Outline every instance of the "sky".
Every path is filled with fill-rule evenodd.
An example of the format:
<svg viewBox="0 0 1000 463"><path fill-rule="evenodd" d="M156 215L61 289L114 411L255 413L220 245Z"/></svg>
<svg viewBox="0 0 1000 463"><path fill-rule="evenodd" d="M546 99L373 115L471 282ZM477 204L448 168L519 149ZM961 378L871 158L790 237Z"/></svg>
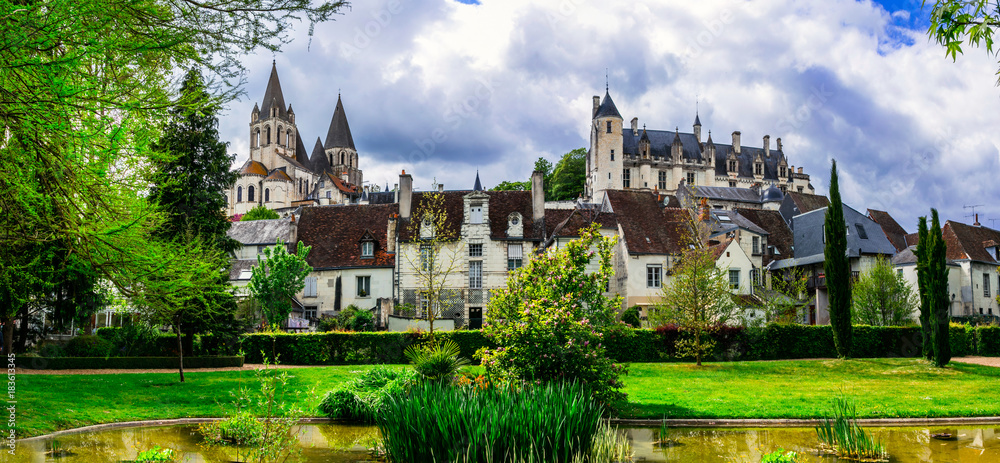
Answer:
<svg viewBox="0 0 1000 463"><path fill-rule="evenodd" d="M402 169L414 176L414 189L427 190L437 181L447 189L471 189L477 172L487 189L504 180L526 180L539 156L555 163L565 152L588 145L592 98L608 89L626 123L634 117L651 129L691 131L697 108L704 131L713 130L715 140L728 142L732 131L741 131L744 146L761 146L763 136L780 137L789 163L805 170L819 195L828 192L831 160L837 160L843 202L862 212L869 208L889 211L908 232L915 232L918 217L937 207L943 218L970 223L974 204L982 225L1000 227L1000 87L996 86L997 61L984 50L970 48L954 62L926 34L928 14L916 0L874 2L843 0L742 0L599 2L587 0L420 0L357 1L333 22L317 24L310 39L307 24L297 24L292 41L278 53L264 52L246 57L247 93L220 116L220 132L241 165L248 159L250 112L263 96L272 61L277 65L285 101L294 107L299 134L310 151L317 137L324 138L340 92L367 183L394 186Z"/></svg>

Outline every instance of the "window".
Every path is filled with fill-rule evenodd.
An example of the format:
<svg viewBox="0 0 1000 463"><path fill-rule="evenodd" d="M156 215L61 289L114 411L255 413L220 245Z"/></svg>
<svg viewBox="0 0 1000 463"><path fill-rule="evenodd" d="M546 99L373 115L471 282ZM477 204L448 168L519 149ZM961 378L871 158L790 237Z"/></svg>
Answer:
<svg viewBox="0 0 1000 463"><path fill-rule="evenodd" d="M662 267L659 265L647 265L647 288L659 288L661 285L661 273Z"/></svg>
<svg viewBox="0 0 1000 463"><path fill-rule="evenodd" d="M298 179L298 193L301 194L303 190L303 188L302 179Z"/></svg>
<svg viewBox="0 0 1000 463"><path fill-rule="evenodd" d="M756 236L752 236L752 253L755 254L760 254L760 237Z"/></svg>
<svg viewBox="0 0 1000 463"><path fill-rule="evenodd" d="M470 224L482 224L483 222L482 205L471 205L470 208L470 213L471 217Z"/></svg>
<svg viewBox="0 0 1000 463"><path fill-rule="evenodd" d="M786 171L785 167L781 167L779 176L783 178L784 177L786 177Z"/></svg>
<svg viewBox="0 0 1000 463"><path fill-rule="evenodd" d="M367 297L371 294L370 289L370 276L357 276L357 297Z"/></svg>
<svg viewBox="0 0 1000 463"><path fill-rule="evenodd" d="M473 243L469 245L469 257L483 257L483 243Z"/></svg>
<svg viewBox="0 0 1000 463"><path fill-rule="evenodd" d="M752 285L752 286L757 287L761 286L760 277L760 271L755 268L750 270L750 277Z"/></svg>
<svg viewBox="0 0 1000 463"><path fill-rule="evenodd" d="M903 269L898 269L897 272L898 275L901 279L904 275Z"/></svg>
<svg viewBox="0 0 1000 463"><path fill-rule="evenodd" d="M482 261L469 261L469 287L472 289L482 289Z"/></svg>
<svg viewBox="0 0 1000 463"><path fill-rule="evenodd" d="M265 249L267 249L268 246L264 245L258 245L257 248L257 255L261 255L263 254Z"/></svg>
<svg viewBox="0 0 1000 463"><path fill-rule="evenodd" d="M610 120L606 122L606 133L612 133L612 123Z"/></svg>
<svg viewBox="0 0 1000 463"><path fill-rule="evenodd" d="M690 185L694 185L695 183L695 173L691 172L687 173L687 184Z"/></svg>
<svg viewBox="0 0 1000 463"><path fill-rule="evenodd" d="M728 168L729 172L736 172L737 170L737 161L731 160L728 163Z"/></svg>
<svg viewBox="0 0 1000 463"><path fill-rule="evenodd" d="M361 258L372 258L374 253L374 241L363 241L361 244Z"/></svg>
<svg viewBox="0 0 1000 463"><path fill-rule="evenodd" d="M990 297L990 277L988 273L984 273L983 275L983 279L984 297Z"/></svg>
<svg viewBox="0 0 1000 463"><path fill-rule="evenodd" d="M317 307L315 306L306 306L304 312L304 317L307 319L311 320L315 320L317 317Z"/></svg>
<svg viewBox="0 0 1000 463"><path fill-rule="evenodd" d="M613 161L614 161L615 157L615 153L614 150L611 150L610 153L610 160Z"/></svg>
<svg viewBox="0 0 1000 463"><path fill-rule="evenodd" d="M420 247L420 255L421 267L422 271L429 271L433 264L433 251L432 247L428 245L425 245Z"/></svg>
<svg viewBox="0 0 1000 463"><path fill-rule="evenodd" d="M237 202L242 202L243 200L243 191L242 186L238 186L237 191Z"/></svg>
<svg viewBox="0 0 1000 463"><path fill-rule="evenodd" d="M268 127L264 130L266 130L266 145L270 145L271 141L271 132L269 127Z"/></svg>
<svg viewBox="0 0 1000 463"><path fill-rule="evenodd" d="M623 188L630 188L631 180L631 178L630 169L623 169L623 178L622 176L623 182Z"/></svg>
<svg viewBox="0 0 1000 463"><path fill-rule="evenodd" d="M802 193L804 191L804 187L802 186L798 186L797 188L797 192Z"/></svg>
<svg viewBox="0 0 1000 463"><path fill-rule="evenodd" d="M730 181L729 183L729 187L734 188L738 187L737 186L737 182L735 181Z"/></svg>
<svg viewBox="0 0 1000 463"><path fill-rule="evenodd" d="M523 253L522 244L517 243L515 244L508 244L508 271L512 271L517 269L521 267L523 262Z"/></svg>
<svg viewBox="0 0 1000 463"><path fill-rule="evenodd" d="M255 199L255 194L254 187L252 186L248 186L248 201L252 203Z"/></svg>
<svg viewBox="0 0 1000 463"><path fill-rule="evenodd" d="M326 193L326 198L331 200L332 192L331 190L327 190Z"/></svg>
<svg viewBox="0 0 1000 463"><path fill-rule="evenodd" d="M305 280L304 293L304 297L317 297L317 277L307 277Z"/></svg>
<svg viewBox="0 0 1000 463"><path fill-rule="evenodd" d="M729 272L729 277L730 287L733 289L738 289L740 286L740 271L737 269L733 270L732 268Z"/></svg>
<svg viewBox="0 0 1000 463"><path fill-rule="evenodd" d="M269 203L270 199L269 189L265 189L264 194L264 201Z"/></svg>
<svg viewBox="0 0 1000 463"><path fill-rule="evenodd" d="M658 174L658 188L664 190L667 188L666 172L661 170Z"/></svg>
<svg viewBox="0 0 1000 463"><path fill-rule="evenodd" d="M763 173L763 164L761 163L755 163L755 175L762 175Z"/></svg>
<svg viewBox="0 0 1000 463"><path fill-rule="evenodd" d="M862 239L866 239L867 241L868 237L866 231L862 224L858 223L854 225L856 225L856 230L857 228L858 236Z"/></svg>

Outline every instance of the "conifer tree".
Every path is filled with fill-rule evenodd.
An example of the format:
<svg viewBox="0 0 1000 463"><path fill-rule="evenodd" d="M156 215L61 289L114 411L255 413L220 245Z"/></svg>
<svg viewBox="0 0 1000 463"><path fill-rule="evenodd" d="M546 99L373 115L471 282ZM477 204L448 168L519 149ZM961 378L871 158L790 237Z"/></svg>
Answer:
<svg viewBox="0 0 1000 463"><path fill-rule="evenodd" d="M830 204L827 210L824 229L825 243L825 256L824 265L828 294L830 319L837 353L840 358L849 358L851 350L852 328L851 303L852 305L850 261L847 255L846 226L841 197L839 191L836 162L834 159L831 170Z"/></svg>
<svg viewBox="0 0 1000 463"><path fill-rule="evenodd" d="M933 342L932 329L932 309L928 300L927 292L928 288L928 278L929 240L926 217L920 217L918 227L918 244L915 251L917 258L918 291L920 299L920 311L919 318L921 327L922 339L922 355L928 360L932 360L934 351Z"/></svg>
<svg viewBox="0 0 1000 463"><path fill-rule="evenodd" d="M932 227L929 231L929 237L930 243L928 265L928 278L929 282L927 298L930 303L933 326L934 350L934 361L936 366L943 367L950 362L951 355L949 337L949 324L948 271L946 263L946 248L939 222L937 209L932 209Z"/></svg>

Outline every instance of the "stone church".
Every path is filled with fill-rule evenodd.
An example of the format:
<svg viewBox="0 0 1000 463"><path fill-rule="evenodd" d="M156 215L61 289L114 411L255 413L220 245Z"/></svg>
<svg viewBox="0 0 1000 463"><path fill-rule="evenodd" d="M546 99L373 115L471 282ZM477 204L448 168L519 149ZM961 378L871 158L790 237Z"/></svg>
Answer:
<svg viewBox="0 0 1000 463"><path fill-rule="evenodd" d="M742 145L740 131L733 131L731 144L715 143L709 131L707 139L703 140L701 120L696 114L692 133L664 130L649 130L638 125L638 118L632 118L630 127L624 128L623 119L607 90L603 100L598 96L593 97L590 149L587 156L585 198L600 204L607 190L622 190L633 189L655 191L669 195L676 194L680 185L740 189L752 189L758 192L765 192L775 187L782 192L815 193L807 174L789 164L779 137L773 149L768 135L764 135L761 149Z"/></svg>
<svg viewBox="0 0 1000 463"><path fill-rule="evenodd" d="M273 64L263 99L259 105L255 104L250 116L250 155L248 160L239 170L240 177L226 194L228 203L227 216L240 215L259 205L282 212L303 206L352 203L360 200L363 195L363 175L359 165L359 159L342 101L339 95L325 140L317 138L311 152L307 150L297 127L294 109L284 101L276 65Z"/></svg>

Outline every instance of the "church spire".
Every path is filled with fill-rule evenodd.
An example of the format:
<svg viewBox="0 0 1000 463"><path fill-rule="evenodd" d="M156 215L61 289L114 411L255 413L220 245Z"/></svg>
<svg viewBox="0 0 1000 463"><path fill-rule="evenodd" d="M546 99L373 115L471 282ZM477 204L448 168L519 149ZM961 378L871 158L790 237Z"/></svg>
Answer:
<svg viewBox="0 0 1000 463"><path fill-rule="evenodd" d="M277 114L283 119L287 119L287 112L281 89L275 62L273 62L271 72L262 102L260 108L261 118L264 119L271 117L272 108L276 110Z"/></svg>
<svg viewBox="0 0 1000 463"><path fill-rule="evenodd" d="M477 170L475 182L474 186L473 191L483 191L483 188L480 179L478 170Z"/></svg>
<svg viewBox="0 0 1000 463"><path fill-rule="evenodd" d="M342 148L344 147L356 150L340 95L338 99L333 117L332 117L324 145L325 149Z"/></svg>

